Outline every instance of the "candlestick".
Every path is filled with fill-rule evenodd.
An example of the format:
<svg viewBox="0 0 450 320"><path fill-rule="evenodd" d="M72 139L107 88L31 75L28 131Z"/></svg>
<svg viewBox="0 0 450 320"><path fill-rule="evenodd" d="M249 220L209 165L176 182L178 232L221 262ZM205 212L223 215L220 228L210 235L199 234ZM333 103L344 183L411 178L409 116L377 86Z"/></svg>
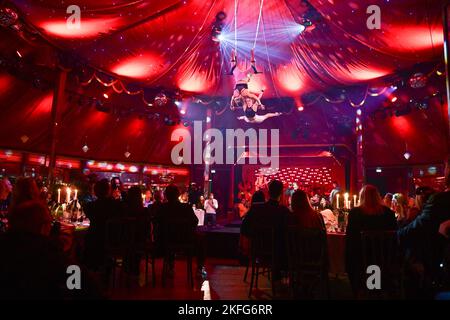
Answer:
<svg viewBox="0 0 450 320"><path fill-rule="evenodd" d="M336 194L336 206L338 210L339 208L339 194Z"/></svg>
<svg viewBox="0 0 450 320"><path fill-rule="evenodd" d="M61 190L59 187L57 191L58 192L57 201L59 204L61 201Z"/></svg>
<svg viewBox="0 0 450 320"><path fill-rule="evenodd" d="M77 200L77 195L78 191L79 190L75 189L74 200Z"/></svg>
<svg viewBox="0 0 450 320"><path fill-rule="evenodd" d="M70 201L71 190L68 186L66 190L66 202L69 203Z"/></svg>
<svg viewBox="0 0 450 320"><path fill-rule="evenodd" d="M354 201L354 207L358 206L357 205L357 196L355 195L353 195L353 201L354 199L353 203Z"/></svg>

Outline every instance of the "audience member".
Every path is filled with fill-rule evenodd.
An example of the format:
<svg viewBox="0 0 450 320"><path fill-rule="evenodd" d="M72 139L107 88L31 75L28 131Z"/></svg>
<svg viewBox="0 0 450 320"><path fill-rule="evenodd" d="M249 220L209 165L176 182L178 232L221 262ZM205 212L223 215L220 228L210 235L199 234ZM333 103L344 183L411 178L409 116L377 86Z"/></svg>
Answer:
<svg viewBox="0 0 450 320"><path fill-rule="evenodd" d="M408 205L406 197L402 194L400 193L396 193L393 195L391 208L395 213L395 214L399 227L401 227L407 224L408 222L407 215L408 209Z"/></svg>
<svg viewBox="0 0 450 320"><path fill-rule="evenodd" d="M41 201L39 189L34 179L29 177L25 178L26 177L20 177L16 182L15 186L13 190L11 209L16 205L32 200Z"/></svg>
<svg viewBox="0 0 450 320"><path fill-rule="evenodd" d="M289 209L285 206L280 204L281 199L283 192L283 186L282 181L274 180L269 183L269 195L270 199L265 203L260 205L253 205L249 210L241 226L241 233L251 239L256 230L260 227L272 227L274 231L274 242L275 254L273 258L274 269L273 272L273 276L276 281L281 280L281 270L285 268L287 263L286 240L288 220L290 213Z"/></svg>
<svg viewBox="0 0 450 320"><path fill-rule="evenodd" d="M433 282L438 281L436 277L439 273L441 264L443 257L443 253L446 243L445 238L439 233L439 229L442 223L450 219L450 171L447 167L446 178L446 191L432 195L424 206L420 214L409 224L398 230L398 235L400 243L405 249L408 255L414 257L416 262L420 262L423 265L425 277L428 281L430 290Z"/></svg>
<svg viewBox="0 0 450 320"><path fill-rule="evenodd" d="M168 234L168 230L178 234L183 234L187 231L189 235L187 239L183 239L185 243L193 243L197 251L197 268L199 272L204 272L204 259L205 251L203 239L196 232L196 228L198 224L198 219L195 214L191 205L179 202L179 189L174 185L169 185L165 190L165 197L168 201L160 205L158 210L155 215L154 220L158 230L158 237L156 245L165 253L165 240L171 238L175 235ZM169 264L173 273L173 256Z"/></svg>
<svg viewBox="0 0 450 320"><path fill-rule="evenodd" d="M290 224L295 225L301 228L314 229L319 229L325 232L325 227L323 217L313 209L310 202L307 194L302 190L298 190L293 193L291 203L292 213L290 216Z"/></svg>
<svg viewBox="0 0 450 320"><path fill-rule="evenodd" d="M114 218L119 216L122 209L110 195L110 191L111 187L107 179L102 179L96 183L94 189L97 200L86 205L85 212L90 221L90 225L85 238L85 262L88 267L95 269L104 265L106 252L105 251L106 227L108 219Z"/></svg>
<svg viewBox="0 0 450 320"><path fill-rule="evenodd" d="M346 250L345 254L346 262L346 270L349 276L353 291L357 296L362 286L366 285L363 277L365 274L365 266L362 265L362 255L361 232L369 230L397 230L397 224L394 212L384 205L376 187L369 185L365 185L361 190L359 196L360 202L360 206L353 208L348 215L348 222L346 234Z"/></svg>

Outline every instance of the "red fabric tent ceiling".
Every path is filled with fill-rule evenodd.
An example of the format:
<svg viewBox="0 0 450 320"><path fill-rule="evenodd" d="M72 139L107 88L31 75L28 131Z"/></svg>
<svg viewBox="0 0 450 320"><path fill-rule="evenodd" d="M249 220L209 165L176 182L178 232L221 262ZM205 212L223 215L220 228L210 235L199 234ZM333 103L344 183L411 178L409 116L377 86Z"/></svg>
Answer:
<svg viewBox="0 0 450 320"><path fill-rule="evenodd" d="M234 46L235 2L222 0L148 1L93 1L83 0L76 2L81 8L81 28L72 30L66 28L67 4L58 0L29 1L15 0L13 2L23 14L24 18L55 46L72 51L93 66L133 82L138 82L147 87L159 85L169 88L180 88L184 91L213 95L228 96L233 87L233 78L224 74L229 70L230 51ZM307 29L301 36L295 33L297 24L310 12L304 3L297 1L264 0L262 17L255 49L258 68L265 72L256 76L253 85L256 89L266 88L266 96L295 96L313 90L324 90L331 86L353 84L372 80L411 66L418 62L441 59L442 54L442 29L441 6L444 0L429 1L411 0L385 1L310 0L310 4L317 10L313 19L314 28ZM256 33L259 8L259 1L239 0L237 12L238 57L247 62ZM367 16L366 8L374 3L381 7L382 30L369 30L366 25ZM211 30L216 14L221 11L227 14L223 31L225 39L221 44L212 41Z"/></svg>

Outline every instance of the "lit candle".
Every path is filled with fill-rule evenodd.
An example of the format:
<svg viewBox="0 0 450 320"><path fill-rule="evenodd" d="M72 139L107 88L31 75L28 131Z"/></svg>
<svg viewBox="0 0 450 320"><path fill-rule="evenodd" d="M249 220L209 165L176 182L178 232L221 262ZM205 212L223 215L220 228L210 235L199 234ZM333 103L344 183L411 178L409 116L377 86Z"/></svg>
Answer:
<svg viewBox="0 0 450 320"><path fill-rule="evenodd" d="M344 208L348 208L348 201L349 195L350 194L346 193L344 195Z"/></svg>
<svg viewBox="0 0 450 320"><path fill-rule="evenodd" d="M77 195L78 191L79 190L75 189L74 198L75 201L77 199Z"/></svg>
<svg viewBox="0 0 450 320"><path fill-rule="evenodd" d="M66 190L66 202L69 203L70 201L71 190L68 186Z"/></svg>
<svg viewBox="0 0 450 320"><path fill-rule="evenodd" d="M336 194L336 206L339 210L339 194Z"/></svg>
<svg viewBox="0 0 450 320"><path fill-rule="evenodd" d="M57 201L59 204L61 201L61 190L59 187L57 191L58 192Z"/></svg>
<svg viewBox="0 0 450 320"><path fill-rule="evenodd" d="M358 206L357 205L357 196L355 195L353 195L354 203L354 207Z"/></svg>

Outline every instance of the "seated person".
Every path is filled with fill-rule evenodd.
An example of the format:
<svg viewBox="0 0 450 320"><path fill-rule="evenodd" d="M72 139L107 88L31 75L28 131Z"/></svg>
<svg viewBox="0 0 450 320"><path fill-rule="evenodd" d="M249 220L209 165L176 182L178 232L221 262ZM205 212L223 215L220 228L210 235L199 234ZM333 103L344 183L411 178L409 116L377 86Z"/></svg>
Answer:
<svg viewBox="0 0 450 320"><path fill-rule="evenodd" d="M88 203L85 208L85 212L90 221L90 225L85 238L85 263L89 268L96 269L104 265L106 254L105 242L106 234L106 226L108 219L114 218L120 216L122 209L121 202L114 200L111 196L111 187L109 181L106 179L102 179L95 184L94 191L97 198L94 202Z"/></svg>
<svg viewBox="0 0 450 320"><path fill-rule="evenodd" d="M286 241L288 221L290 213L289 209L280 203L283 192L283 182L276 180L274 180L269 183L269 200L263 204L253 205L249 210L241 226L241 233L251 239L255 232L260 227L272 227L274 231L274 242L275 254L273 258L274 269L273 274L274 280L281 280L281 271L287 266L287 256Z"/></svg>
<svg viewBox="0 0 450 320"><path fill-rule="evenodd" d="M159 233L156 245L163 254L166 254L165 249L166 240L175 237L167 232L181 233L187 230L190 235L188 239L184 239L185 243L193 242L196 249L197 263L198 272L204 274L204 259L205 253L204 242L200 235L196 233L196 228L198 224L198 219L193 210L192 206L187 203L181 203L179 200L179 189L174 185L169 185L165 190L165 197L167 202L160 205L157 212L155 213L154 222ZM168 258L170 258L169 264L171 268L170 272L173 273L173 268L174 256ZM176 228L187 228L183 230L177 231Z"/></svg>
<svg viewBox="0 0 450 320"><path fill-rule="evenodd" d="M325 232L325 225L322 216L313 209L308 198L308 195L302 190L298 190L293 193L291 202L292 212L290 216L291 224L302 228L311 229L318 229Z"/></svg>
<svg viewBox="0 0 450 320"><path fill-rule="evenodd" d="M348 222L346 234L346 243L345 247L346 263L346 270L349 276L350 282L354 293L358 296L366 282L364 278L366 266L363 266L362 244L361 235L362 231L372 230L383 231L397 230L397 223L395 215L393 211L385 206L377 189L371 185L366 185L361 189L359 197L360 201L360 206L352 208L348 216Z"/></svg>
<svg viewBox="0 0 450 320"><path fill-rule="evenodd" d="M81 289L73 290L68 290L67 281L70 274L66 272L69 265L80 265L64 254L57 239L51 236L53 220L47 207L41 200L28 200L16 205L9 213L9 228L7 232L0 235L0 250L1 254L0 265L0 300L7 299L89 299L102 298L101 290L88 271L81 268L81 276L80 283Z"/></svg>

